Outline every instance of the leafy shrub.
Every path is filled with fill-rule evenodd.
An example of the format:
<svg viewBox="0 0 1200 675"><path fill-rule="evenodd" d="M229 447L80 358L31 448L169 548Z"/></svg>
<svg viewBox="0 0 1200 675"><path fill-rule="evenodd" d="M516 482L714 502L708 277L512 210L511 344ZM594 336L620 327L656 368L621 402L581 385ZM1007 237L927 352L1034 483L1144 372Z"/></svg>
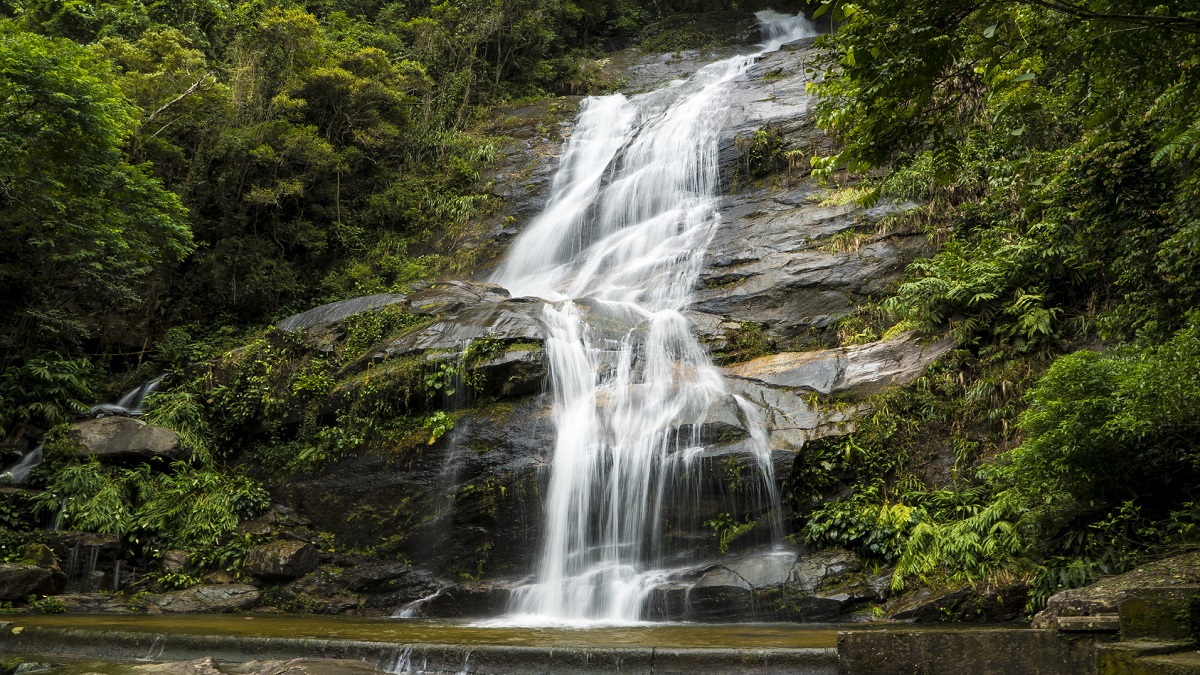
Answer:
<svg viewBox="0 0 1200 675"><path fill-rule="evenodd" d="M52 597L39 597L32 595L27 598L27 605L30 611L37 614L54 614L65 613L68 607L59 599Z"/></svg>
<svg viewBox="0 0 1200 675"><path fill-rule="evenodd" d="M718 539L718 549L721 554L726 554L732 542L753 529L755 525L754 520L742 523L737 521L734 517L726 513L721 513L715 518L705 522L706 526L713 528L714 532Z"/></svg>
<svg viewBox="0 0 1200 675"><path fill-rule="evenodd" d="M748 136L740 136L735 139L735 145L743 154L737 168L737 174L743 184L754 180L763 178L788 166L788 161L783 150L783 135L780 130L772 128L763 128L755 131Z"/></svg>
<svg viewBox="0 0 1200 675"><path fill-rule="evenodd" d="M1021 426L1030 437L1011 453L1004 467L1005 479L1035 500L1034 496L1063 495L1068 501L1055 508L1066 511L1106 509L1132 495L1159 503L1186 495L1194 483L1200 461L1200 441L1195 432L1195 412L1200 405L1200 333L1200 314L1192 313L1189 326L1162 345L1142 348L1128 347L1105 353L1082 350L1059 358L1028 394L1029 408L1021 417Z"/></svg>
<svg viewBox="0 0 1200 675"><path fill-rule="evenodd" d="M67 420L71 412L86 411L94 396L91 380L94 370L92 363L85 359L66 359L55 354L30 359L21 365L5 368L0 374L0 437L14 434L27 424L49 428Z"/></svg>
<svg viewBox="0 0 1200 675"><path fill-rule="evenodd" d="M898 557L914 524L914 509L910 506L900 503L877 502L870 493L861 493L851 499L834 501L808 515L803 531L804 542L820 547L840 547L855 551L865 558L891 563Z"/></svg>
<svg viewBox="0 0 1200 675"><path fill-rule="evenodd" d="M258 483L245 476L224 474L212 469L197 469L179 461L172 465L172 473L155 473L145 464L133 469L106 467L93 459L89 462L62 467L43 491L35 498L37 510L50 513L59 527L123 535L145 546L159 545L184 549L215 546L244 519L258 515L268 506L268 494Z"/></svg>

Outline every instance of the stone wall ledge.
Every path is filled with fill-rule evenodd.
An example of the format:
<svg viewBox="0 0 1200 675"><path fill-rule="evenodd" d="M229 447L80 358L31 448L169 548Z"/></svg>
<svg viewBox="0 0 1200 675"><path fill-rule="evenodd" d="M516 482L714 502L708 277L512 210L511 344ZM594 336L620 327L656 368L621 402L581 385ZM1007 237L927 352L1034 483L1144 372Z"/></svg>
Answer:
<svg viewBox="0 0 1200 675"><path fill-rule="evenodd" d="M739 673L750 675L785 672L797 675L834 675L837 671L837 651L832 648L759 649L703 649L568 647L530 647L491 645L408 644L364 641L184 634L137 631L25 627L12 623L0 623L0 654L36 656L42 658L81 658L128 662L185 661L209 657L221 663L304 658L356 660L372 663L391 672L408 672L403 664L411 664L411 672L529 675L613 672L636 674Z"/></svg>

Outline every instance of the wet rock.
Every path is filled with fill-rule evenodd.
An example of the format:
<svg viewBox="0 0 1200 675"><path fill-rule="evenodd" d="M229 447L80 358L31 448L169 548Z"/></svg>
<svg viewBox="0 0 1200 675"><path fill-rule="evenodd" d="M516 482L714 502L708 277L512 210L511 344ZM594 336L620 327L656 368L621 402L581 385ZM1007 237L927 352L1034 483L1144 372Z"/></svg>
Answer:
<svg viewBox="0 0 1200 675"><path fill-rule="evenodd" d="M62 553L76 547L89 549L94 548L107 553L114 553L120 551L122 546L120 537L116 534L80 532L53 532L52 546L57 552L60 559L66 556Z"/></svg>
<svg viewBox="0 0 1200 675"><path fill-rule="evenodd" d="M263 536L280 533L290 533L311 527L312 522L300 514L295 513L284 504L273 504L270 510L263 514L252 519L240 522L235 531L237 534Z"/></svg>
<svg viewBox="0 0 1200 675"><path fill-rule="evenodd" d="M210 656L197 660L182 662L175 662L130 666L129 671L133 673L151 675L223 675Z"/></svg>
<svg viewBox="0 0 1200 675"><path fill-rule="evenodd" d="M862 571L862 563L855 553L842 549L829 549L800 557L790 572L787 583L798 591L804 593L810 592L842 582L849 576Z"/></svg>
<svg viewBox="0 0 1200 675"><path fill-rule="evenodd" d="M731 377L726 379L726 384L731 393L737 394L756 406L769 433L772 450L779 452L796 453L807 441L831 435L841 435L853 431L855 419L864 407L853 404L838 407L824 406L814 402L803 390L793 390L766 385L750 380Z"/></svg>
<svg viewBox="0 0 1200 675"><path fill-rule="evenodd" d="M459 309L452 314L429 325L404 335L374 353L370 358L375 359L410 355L432 350L461 350L468 341L489 338L507 342L532 341L541 342L544 332L540 319L545 302L538 299L519 298L497 302L484 302Z"/></svg>
<svg viewBox="0 0 1200 675"><path fill-rule="evenodd" d="M797 559L797 554L789 552L754 555L730 560L714 566L707 570L693 586L687 596L690 618L702 620L736 620L771 614L767 607L760 613L757 603L759 592L766 589L781 588L787 583Z"/></svg>
<svg viewBox="0 0 1200 675"><path fill-rule="evenodd" d="M480 277L485 276L504 252L503 245L517 235L522 227L541 211L546 201L564 143L573 130L575 109L582 97L559 97L524 106L498 109L487 132L506 139L496 149L496 159L483 175L479 184L489 186L498 208L491 214L477 219L478 226L464 236L459 246L476 252Z"/></svg>
<svg viewBox="0 0 1200 675"><path fill-rule="evenodd" d="M207 584L231 584L236 582L236 578L231 574L224 570L216 570L206 574L202 577L202 581Z"/></svg>
<svg viewBox="0 0 1200 675"><path fill-rule="evenodd" d="M49 546L39 543L35 543L24 547L21 552L22 562L36 565L40 567L52 567L57 565L58 560L53 551Z"/></svg>
<svg viewBox="0 0 1200 675"><path fill-rule="evenodd" d="M539 393L543 390L548 371L547 357L544 350L537 348L525 348L508 350L487 361L471 366L470 373L482 375L484 384L478 394L500 398L511 398Z"/></svg>
<svg viewBox="0 0 1200 675"><path fill-rule="evenodd" d="M767 205L744 196L742 208L722 209L722 224L708 250L701 276L703 287L698 289L691 309L719 318L723 322L761 324L769 337L785 344L821 343L814 336L832 336L832 328L855 307L870 298L888 295L910 261L927 250L925 236L895 233L879 237L856 250L844 252L820 250L822 230L832 234L871 224L890 210L880 207L864 212L855 207L808 208L790 204L777 215L753 215L762 212L770 214L769 204L778 205L780 197L767 198ZM811 221L827 211L833 223L813 228ZM721 339L721 335L701 334L705 340Z"/></svg>
<svg viewBox="0 0 1200 675"><path fill-rule="evenodd" d="M791 352L772 355L724 368L725 375L767 386L814 392L824 395L844 394L861 398L876 393L890 386L902 386L912 383L935 360L953 347L953 341L945 340L924 344L915 333L910 332L890 340L840 349L798 353Z"/></svg>
<svg viewBox="0 0 1200 675"><path fill-rule="evenodd" d="M133 613L135 610L125 598L108 593L88 592L90 593L67 593L57 596L56 599L63 603L69 613L93 613L118 614Z"/></svg>
<svg viewBox="0 0 1200 675"><path fill-rule="evenodd" d="M148 595L141 601L148 608L168 613L220 613L248 609L258 602L261 592L255 587L245 584L228 584L226 585L203 585L179 591Z"/></svg>
<svg viewBox="0 0 1200 675"><path fill-rule="evenodd" d="M722 198L720 223L707 250L692 310L713 317L697 324L699 334L712 345L724 339L718 327L724 322L750 322L764 326L770 338L789 344L818 344L831 340L833 325L870 297L882 297L895 285L909 262L930 246L921 233L873 231L882 217L908 206L884 201L868 209L839 199L826 203L827 192L808 178L807 158L832 153L832 139L814 125L813 101L805 89L811 74L807 72L820 57L807 39L763 58L734 83L729 121L720 138L719 160L726 193ZM744 174L743 140L761 129L769 129L780 138L779 152L799 152L805 161L754 186ZM832 236L853 230L861 235L852 250L841 251L823 246Z"/></svg>
<svg viewBox="0 0 1200 675"><path fill-rule="evenodd" d="M683 424L679 426L679 434L682 438L690 440L695 439L698 445L729 445L748 437L749 433L741 410L735 398L729 394L710 402L701 424ZM684 410L684 419L697 417L696 412Z"/></svg>
<svg viewBox="0 0 1200 675"><path fill-rule="evenodd" d="M407 305L407 297L401 294L385 293L338 301L314 308L287 318L275 325L277 329L285 331L308 330L340 321L351 316L393 305Z"/></svg>
<svg viewBox="0 0 1200 675"><path fill-rule="evenodd" d="M895 571L889 570L870 576L867 580L868 585L872 588L877 596L881 599L887 599L891 594L891 589Z"/></svg>
<svg viewBox="0 0 1200 675"><path fill-rule="evenodd" d="M478 575L481 568L490 574L526 574L540 544L541 494L546 477L541 473L554 446L554 425L550 416L551 396L539 394L466 410L456 417L454 428L435 443L392 453L389 449L346 458L316 476L295 480L280 488L280 497L298 512L312 519L315 528L333 533L341 545L358 548L373 547L404 558L439 575L459 579L461 574Z"/></svg>
<svg viewBox="0 0 1200 675"><path fill-rule="evenodd" d="M345 570L341 575L339 581L351 591L359 593L380 594L389 594L388 598L380 604L397 605L404 604L432 594L439 586L433 577L426 572L414 570L408 563L397 561L370 562Z"/></svg>
<svg viewBox="0 0 1200 675"><path fill-rule="evenodd" d="M723 368L728 389L756 406L770 435L771 446L775 451L796 452L808 441L827 436L844 434L853 431L855 418L864 410L864 404L825 406L813 400L813 395L840 395L858 400L889 387L910 384L935 360L953 346L948 340L924 344L913 334L906 334L889 341L840 349L779 353Z"/></svg>
<svg viewBox="0 0 1200 675"><path fill-rule="evenodd" d="M190 562L190 555L187 551L179 550L168 550L163 553L161 557L161 563L164 571L171 573L178 573L186 570Z"/></svg>
<svg viewBox="0 0 1200 675"><path fill-rule="evenodd" d="M948 617L954 608L970 596L971 592L970 587L958 585L935 589L922 588L898 598L892 604L887 618L903 621L929 622L943 620Z"/></svg>
<svg viewBox="0 0 1200 675"><path fill-rule="evenodd" d="M419 314L436 315L458 312L467 307L487 303L496 303L509 299L509 292L499 285L483 282L459 281L448 281L434 284L413 293L408 299L409 311Z"/></svg>
<svg viewBox="0 0 1200 675"><path fill-rule="evenodd" d="M639 93L649 91L668 84L675 80L686 79L706 65L721 59L730 57L739 52L745 53L746 47L718 46L709 48L685 50L665 53L648 53L641 48L631 48L607 55L611 70L625 81L624 92Z"/></svg>
<svg viewBox="0 0 1200 675"><path fill-rule="evenodd" d="M1055 628L1057 617L1088 616L1117 613L1119 603L1142 588L1165 588L1200 585L1200 552L1193 552L1146 564L1123 574L1105 578L1085 587L1061 591L1049 597L1046 607L1034 617L1033 624L1034 628Z"/></svg>
<svg viewBox="0 0 1200 675"><path fill-rule="evenodd" d="M104 462L141 462L155 459L169 461L185 459L189 454L181 445L178 436L171 430L161 427L155 427L133 418L117 416L111 416L106 418L85 420L72 424L69 435L78 448L78 454L82 457L95 457Z"/></svg>
<svg viewBox="0 0 1200 675"><path fill-rule="evenodd" d="M861 563L855 554L841 549L808 554L792 551L774 551L731 556L718 562L677 573L654 589L647 611L653 618L661 620L720 621L773 620L806 621L824 621L843 618L881 596L861 573Z"/></svg>
<svg viewBox="0 0 1200 675"><path fill-rule="evenodd" d="M29 595L56 595L64 590L67 580L66 575L56 567L43 567L32 564L0 564L0 601L24 601Z"/></svg>
<svg viewBox="0 0 1200 675"><path fill-rule="evenodd" d="M362 661L343 659L294 659L285 661L253 661L225 668L227 675L373 675L388 672L372 664Z"/></svg>
<svg viewBox="0 0 1200 675"><path fill-rule="evenodd" d="M506 612L515 583L503 581L493 582L467 582L453 585L443 589L419 608L421 616L436 618L472 618L497 616Z"/></svg>
<svg viewBox="0 0 1200 675"><path fill-rule="evenodd" d="M952 621L958 622L981 621L1012 621L1022 617L1028 598L1028 585L1022 582L1003 586L974 588L966 585L953 585L937 588L919 588L897 597L887 605L887 618L902 621L925 622Z"/></svg>
<svg viewBox="0 0 1200 675"><path fill-rule="evenodd" d="M309 543L297 541L277 541L253 547L247 556L244 569L248 575L261 579L275 581L300 577L316 569L318 562L317 550Z"/></svg>

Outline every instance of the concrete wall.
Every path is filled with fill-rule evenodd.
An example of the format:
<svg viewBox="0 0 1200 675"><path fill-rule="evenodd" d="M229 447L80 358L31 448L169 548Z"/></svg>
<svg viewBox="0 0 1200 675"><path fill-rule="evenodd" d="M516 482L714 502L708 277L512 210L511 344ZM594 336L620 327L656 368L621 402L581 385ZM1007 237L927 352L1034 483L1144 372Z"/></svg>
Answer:
<svg viewBox="0 0 1200 675"><path fill-rule="evenodd" d="M838 635L838 672L842 675L1041 675L1095 675L1096 669L1096 636L1063 638L1056 631L1019 628L1003 629L972 629L960 627L928 630L918 628L845 631Z"/></svg>

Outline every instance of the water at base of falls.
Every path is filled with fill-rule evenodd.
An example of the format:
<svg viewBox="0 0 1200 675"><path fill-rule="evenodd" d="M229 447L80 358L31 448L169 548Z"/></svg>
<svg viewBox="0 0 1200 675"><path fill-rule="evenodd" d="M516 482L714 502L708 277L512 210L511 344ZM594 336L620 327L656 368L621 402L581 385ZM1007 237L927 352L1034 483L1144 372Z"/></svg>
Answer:
<svg viewBox="0 0 1200 675"><path fill-rule="evenodd" d="M676 522L700 512L692 507L702 483L705 422L716 404L733 410L749 433L743 444L753 460L753 476L730 488L733 516L754 517L776 542L781 535L778 502L766 436L753 411L729 395L682 312L689 306L706 248L716 227L719 198L718 141L728 113L731 83L763 54L786 42L816 33L806 19L762 11L764 51L709 64L689 79L643 95L592 97L582 103L575 131L568 142L545 209L517 239L494 279L516 295L551 299L544 316L557 437L545 506L544 543L534 582L515 591L506 624L616 624L640 621L651 589L669 577L667 567L689 563L686 551L673 551L664 543L667 511Z"/></svg>

